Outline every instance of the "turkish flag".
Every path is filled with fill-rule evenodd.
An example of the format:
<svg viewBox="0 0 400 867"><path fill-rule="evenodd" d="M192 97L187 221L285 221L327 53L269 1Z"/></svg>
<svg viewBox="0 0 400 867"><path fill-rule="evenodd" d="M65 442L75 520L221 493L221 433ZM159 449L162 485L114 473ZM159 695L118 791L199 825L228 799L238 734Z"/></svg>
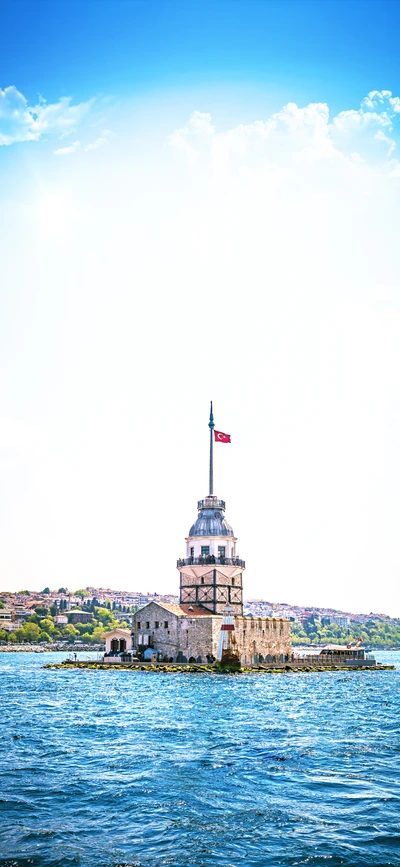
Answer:
<svg viewBox="0 0 400 867"><path fill-rule="evenodd" d="M215 430L214 431L215 442L230 443L231 441L231 436L228 434Z"/></svg>

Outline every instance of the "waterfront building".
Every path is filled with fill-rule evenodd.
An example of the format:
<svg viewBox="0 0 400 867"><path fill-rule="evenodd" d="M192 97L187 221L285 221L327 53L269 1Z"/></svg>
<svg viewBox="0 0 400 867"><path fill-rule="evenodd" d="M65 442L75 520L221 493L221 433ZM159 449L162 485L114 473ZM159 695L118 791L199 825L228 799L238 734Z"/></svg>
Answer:
<svg viewBox="0 0 400 867"><path fill-rule="evenodd" d="M118 659L120 654L123 654L131 652L133 648L133 639L131 629L127 628L120 628L118 627L104 634L106 645L106 656L112 656Z"/></svg>

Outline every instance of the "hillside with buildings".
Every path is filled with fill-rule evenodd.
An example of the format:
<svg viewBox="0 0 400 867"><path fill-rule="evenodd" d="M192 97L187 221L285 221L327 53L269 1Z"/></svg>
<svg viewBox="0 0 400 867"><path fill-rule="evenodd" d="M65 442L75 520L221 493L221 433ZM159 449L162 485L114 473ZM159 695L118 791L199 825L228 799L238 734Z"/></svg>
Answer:
<svg viewBox="0 0 400 867"><path fill-rule="evenodd" d="M0 639L2 643L67 643L93 645L101 643L104 631L116 625L130 626L133 614L139 609L151 602L172 604L179 601L178 596L89 587L71 592L65 587L52 592L48 587L40 592L23 590L17 593L4 591L0 593ZM332 641L345 642L362 638L363 642L374 647L400 647L400 621L382 613L356 613L312 606L305 607L256 599L244 601L244 615L251 617L288 618L291 622L293 644L323 644Z"/></svg>

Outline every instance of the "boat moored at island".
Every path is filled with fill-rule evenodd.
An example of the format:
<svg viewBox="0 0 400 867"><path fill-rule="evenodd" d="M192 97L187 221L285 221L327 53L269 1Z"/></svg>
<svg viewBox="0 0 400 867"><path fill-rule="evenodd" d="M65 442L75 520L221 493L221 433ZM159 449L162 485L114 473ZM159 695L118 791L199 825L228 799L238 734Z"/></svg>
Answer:
<svg viewBox="0 0 400 867"><path fill-rule="evenodd" d="M361 639L357 643L353 644L344 645L328 644L321 649L319 656L321 660L332 662L332 664L342 664L354 667L359 666L357 667L377 666L376 658L370 654L361 644Z"/></svg>

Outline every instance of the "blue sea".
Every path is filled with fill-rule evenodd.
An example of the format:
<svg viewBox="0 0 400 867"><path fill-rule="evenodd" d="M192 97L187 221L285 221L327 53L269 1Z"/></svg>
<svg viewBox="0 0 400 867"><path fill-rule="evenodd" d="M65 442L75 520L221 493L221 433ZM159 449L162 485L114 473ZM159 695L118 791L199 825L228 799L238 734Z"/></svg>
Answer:
<svg viewBox="0 0 400 867"><path fill-rule="evenodd" d="M61 654L0 653L0 687L1 693L0 867L177 867L319 867L400 865L400 653L376 653L378 660L399 664L399 670L391 672L223 675L219 674L157 674L125 671L43 670L44 663L63 659Z"/></svg>

